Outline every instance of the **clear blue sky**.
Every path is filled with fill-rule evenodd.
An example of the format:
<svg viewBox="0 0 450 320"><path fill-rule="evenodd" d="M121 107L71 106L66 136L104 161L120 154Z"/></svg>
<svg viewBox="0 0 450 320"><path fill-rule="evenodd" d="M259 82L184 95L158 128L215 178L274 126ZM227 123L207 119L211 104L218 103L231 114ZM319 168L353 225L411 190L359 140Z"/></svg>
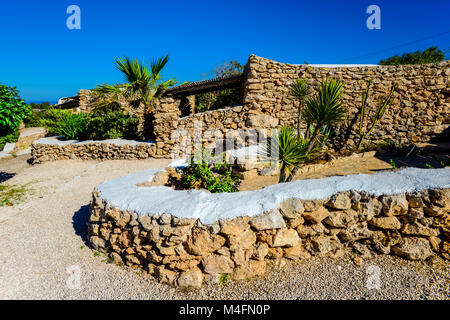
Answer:
<svg viewBox="0 0 450 320"><path fill-rule="evenodd" d="M124 55L132 57L150 59L170 53L170 61L164 73L165 77L175 77L181 81L195 81L211 75L211 70L217 65L227 60L233 59L245 64L250 53L283 62L294 63L378 63L380 59L396 54L426 48L435 44L443 49L450 49L450 32L441 36L392 49L387 49L450 30L450 0L415 1L393 0L308 0L237 0L227 1L209 0L205 1L187 0L158 1L118 0L57 0L0 1L0 83L17 86L27 101L54 101L63 96L74 96L79 89L89 89L102 82L115 83L123 81L121 74L114 67L114 58ZM66 9L71 3L81 7L81 30L68 30L66 26ZM366 26L367 15L366 8L373 3L381 8L381 30L369 30ZM383 50L379 54L365 55Z"/></svg>

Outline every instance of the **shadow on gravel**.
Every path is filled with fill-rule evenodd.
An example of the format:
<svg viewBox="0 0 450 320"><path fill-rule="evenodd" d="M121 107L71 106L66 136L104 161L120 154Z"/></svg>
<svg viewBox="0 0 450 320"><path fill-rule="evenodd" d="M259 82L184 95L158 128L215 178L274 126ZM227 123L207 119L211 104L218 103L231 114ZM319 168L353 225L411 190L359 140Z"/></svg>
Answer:
<svg viewBox="0 0 450 320"><path fill-rule="evenodd" d="M12 178L16 175L15 173L1 172L0 173L0 183L2 183Z"/></svg>
<svg viewBox="0 0 450 320"><path fill-rule="evenodd" d="M88 244L88 236L87 223L89 219L89 205L84 205L77 211L75 213L72 218L72 221L73 225L76 235L80 236L85 243Z"/></svg>

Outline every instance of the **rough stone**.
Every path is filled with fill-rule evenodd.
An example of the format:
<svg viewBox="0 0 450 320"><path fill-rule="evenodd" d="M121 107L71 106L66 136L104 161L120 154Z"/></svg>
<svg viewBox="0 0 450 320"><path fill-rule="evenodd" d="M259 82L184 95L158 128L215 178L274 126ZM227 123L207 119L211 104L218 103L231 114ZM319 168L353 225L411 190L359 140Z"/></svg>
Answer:
<svg viewBox="0 0 450 320"><path fill-rule="evenodd" d="M407 259L412 260L424 260L432 255L432 251L428 240L423 238L411 237L405 237L399 245L392 247L392 251L396 254Z"/></svg>
<svg viewBox="0 0 450 320"><path fill-rule="evenodd" d="M281 215L279 210L277 209L276 209L269 212L259 216L251 218L250 223L251 226L257 230L277 229L282 228L286 228L286 225L282 215Z"/></svg>

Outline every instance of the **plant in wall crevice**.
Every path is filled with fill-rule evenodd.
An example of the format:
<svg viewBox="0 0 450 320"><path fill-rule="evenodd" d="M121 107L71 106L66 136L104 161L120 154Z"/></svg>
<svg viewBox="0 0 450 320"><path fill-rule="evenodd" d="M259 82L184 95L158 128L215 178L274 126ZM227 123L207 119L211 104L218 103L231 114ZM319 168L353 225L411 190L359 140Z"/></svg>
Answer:
<svg viewBox="0 0 450 320"><path fill-rule="evenodd" d="M360 114L359 129L358 133L359 137L358 141L356 145L356 151L360 151L363 142L366 137L371 134L371 133L379 121L380 121L389 105L391 105L394 99L394 93L398 85L394 83L391 87L389 94L383 98L379 100L378 106L372 119L370 125L368 121L365 127L364 124L367 112L367 101L369 94L370 87L372 83L372 79L367 82L367 85L362 97L362 102Z"/></svg>

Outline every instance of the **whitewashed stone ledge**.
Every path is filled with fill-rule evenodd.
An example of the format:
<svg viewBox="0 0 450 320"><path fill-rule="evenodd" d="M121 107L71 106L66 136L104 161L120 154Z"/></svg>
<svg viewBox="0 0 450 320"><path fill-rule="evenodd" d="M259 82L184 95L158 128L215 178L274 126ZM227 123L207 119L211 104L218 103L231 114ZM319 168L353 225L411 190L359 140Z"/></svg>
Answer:
<svg viewBox="0 0 450 320"><path fill-rule="evenodd" d="M91 160L133 160L144 159L152 157L157 157L156 144L154 141L140 141L120 139L113 139L97 141L93 140L83 141L72 140L64 141L58 139L58 137L47 137L35 141L31 147L32 162L35 164L50 161L74 159Z"/></svg>
<svg viewBox="0 0 450 320"><path fill-rule="evenodd" d="M408 168L393 172L381 172L370 175L363 174L329 177L320 179L300 180L289 183L271 185L259 190L230 193L211 194L200 190L174 190L169 187L162 186L152 187L137 187L136 184L146 181L151 181L156 173L165 169L152 169L105 182L97 187L100 197L119 209L133 211L140 215L167 213L180 218L198 218L203 224L210 225L221 219L231 219L242 216L252 217L277 208L283 200L290 198L305 200L325 199L337 193L352 190L367 193L375 196L407 193L434 188L450 188L450 168L436 169L427 169Z"/></svg>
<svg viewBox="0 0 450 320"><path fill-rule="evenodd" d="M411 260L424 260L434 257L450 260L450 169L439 169L429 170L408 168L400 171L370 175L357 175L298 181L270 186L260 190L234 193L211 194L201 191L177 191L167 187L137 187L136 184L150 180L162 169L153 169L105 182L94 190L90 210L88 237L92 247L109 255L112 262L142 269L163 283L186 288L200 288L204 282L218 283L221 275L227 274L235 281L264 276L268 267L274 264L279 265L283 259L306 259L314 255L325 255L335 259L350 254L357 254L356 259L369 259L375 254L393 254Z"/></svg>

